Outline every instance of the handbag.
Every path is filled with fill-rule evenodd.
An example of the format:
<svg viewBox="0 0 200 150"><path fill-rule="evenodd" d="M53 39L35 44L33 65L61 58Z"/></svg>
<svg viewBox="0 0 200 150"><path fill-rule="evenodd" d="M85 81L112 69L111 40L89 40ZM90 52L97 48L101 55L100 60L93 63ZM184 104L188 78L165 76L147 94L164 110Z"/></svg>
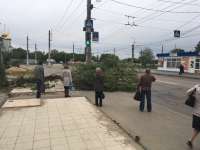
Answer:
<svg viewBox="0 0 200 150"><path fill-rule="evenodd" d="M103 92L102 94L102 99L106 98L105 97L105 94Z"/></svg>
<svg viewBox="0 0 200 150"><path fill-rule="evenodd" d="M69 89L71 89L73 85L71 82L68 86Z"/></svg>
<svg viewBox="0 0 200 150"><path fill-rule="evenodd" d="M45 93L45 84L43 82L40 86L40 90L39 88L40 93Z"/></svg>
<svg viewBox="0 0 200 150"><path fill-rule="evenodd" d="M185 104L191 107L193 107L195 102L195 98L194 93L196 91L196 87L195 89L192 93L187 99L185 102Z"/></svg>
<svg viewBox="0 0 200 150"><path fill-rule="evenodd" d="M140 90L137 90L137 91L134 96L133 99L138 100L136 101L141 101L141 95Z"/></svg>

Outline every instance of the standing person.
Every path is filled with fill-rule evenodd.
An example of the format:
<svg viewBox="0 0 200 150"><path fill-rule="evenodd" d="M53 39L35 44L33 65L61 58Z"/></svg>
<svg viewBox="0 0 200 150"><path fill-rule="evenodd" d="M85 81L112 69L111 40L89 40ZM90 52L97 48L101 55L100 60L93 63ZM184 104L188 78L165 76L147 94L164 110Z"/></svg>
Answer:
<svg viewBox="0 0 200 150"><path fill-rule="evenodd" d="M192 93L196 88L195 97L195 102L193 108L193 117L192 126L193 130L190 138L188 142L187 140L187 145L192 148L193 146L193 144L192 144L195 137L199 134L200 130L200 84L199 84L197 85L196 85L192 88L187 91L187 94L188 96L192 94Z"/></svg>
<svg viewBox="0 0 200 150"><path fill-rule="evenodd" d="M181 64L179 67L180 70L179 75L183 75L181 74L184 73L184 66Z"/></svg>
<svg viewBox="0 0 200 150"><path fill-rule="evenodd" d="M152 108L151 101L151 90L152 82L153 82L157 79L152 75L150 74L150 70L148 67L145 71L145 74L141 75L137 86L137 90L139 90L141 86L141 95L140 110L141 111L143 112L145 103L145 96L146 94L147 104L147 108L148 112L151 112Z"/></svg>
<svg viewBox="0 0 200 150"><path fill-rule="evenodd" d="M96 73L95 73L93 78L94 80L94 84L95 98L95 105L98 106L102 107L102 102L103 88L103 78L100 72L101 72L101 69L100 68L96 68ZM98 103L98 98L100 99L100 103Z"/></svg>
<svg viewBox="0 0 200 150"><path fill-rule="evenodd" d="M41 61L39 61L37 66L35 67L34 72L34 76L36 81L37 89L36 98L41 98L41 94L40 89L41 84L44 84L44 73L43 62Z"/></svg>
<svg viewBox="0 0 200 150"><path fill-rule="evenodd" d="M70 97L69 94L69 86L68 86L71 82L72 84L72 79L71 72L67 64L66 66L65 64L64 69L62 72L62 75L63 83L65 91L64 90L65 96L66 97Z"/></svg>

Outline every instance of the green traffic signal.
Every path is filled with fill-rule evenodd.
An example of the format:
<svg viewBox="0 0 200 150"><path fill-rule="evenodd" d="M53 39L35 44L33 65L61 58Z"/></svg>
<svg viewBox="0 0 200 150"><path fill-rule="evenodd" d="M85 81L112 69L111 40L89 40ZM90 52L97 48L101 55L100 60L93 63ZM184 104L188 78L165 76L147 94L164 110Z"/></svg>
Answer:
<svg viewBox="0 0 200 150"><path fill-rule="evenodd" d="M88 39L86 42L86 45L90 45L90 41Z"/></svg>

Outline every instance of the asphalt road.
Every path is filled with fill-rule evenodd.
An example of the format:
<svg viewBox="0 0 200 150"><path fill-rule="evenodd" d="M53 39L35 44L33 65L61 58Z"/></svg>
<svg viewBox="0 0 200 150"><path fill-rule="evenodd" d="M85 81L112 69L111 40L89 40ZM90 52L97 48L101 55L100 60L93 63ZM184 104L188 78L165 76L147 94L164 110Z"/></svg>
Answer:
<svg viewBox="0 0 200 150"><path fill-rule="evenodd" d="M158 75L154 75L156 78L156 82L153 83L152 90L152 103L154 103L169 109L179 113L187 116L190 117L192 116L192 109L189 107L185 105L185 101L187 98L186 91L191 88L195 85L198 84L198 80L196 79L188 78L184 78L169 76Z"/></svg>

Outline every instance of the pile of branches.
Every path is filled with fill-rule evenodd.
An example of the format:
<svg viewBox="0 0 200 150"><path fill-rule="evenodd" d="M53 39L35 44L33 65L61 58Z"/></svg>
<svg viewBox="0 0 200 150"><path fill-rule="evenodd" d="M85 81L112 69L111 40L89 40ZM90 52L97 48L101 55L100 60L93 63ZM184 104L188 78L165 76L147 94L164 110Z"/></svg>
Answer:
<svg viewBox="0 0 200 150"><path fill-rule="evenodd" d="M35 83L35 81L34 77L30 77L26 78L23 76L21 76L19 77L13 81L12 81L9 83L10 87L14 87L12 88L17 87L24 87L22 86L26 83ZM57 75L49 75L51 76L46 76L45 79L45 81L53 81L58 79L59 80L63 79L62 78L61 76Z"/></svg>

